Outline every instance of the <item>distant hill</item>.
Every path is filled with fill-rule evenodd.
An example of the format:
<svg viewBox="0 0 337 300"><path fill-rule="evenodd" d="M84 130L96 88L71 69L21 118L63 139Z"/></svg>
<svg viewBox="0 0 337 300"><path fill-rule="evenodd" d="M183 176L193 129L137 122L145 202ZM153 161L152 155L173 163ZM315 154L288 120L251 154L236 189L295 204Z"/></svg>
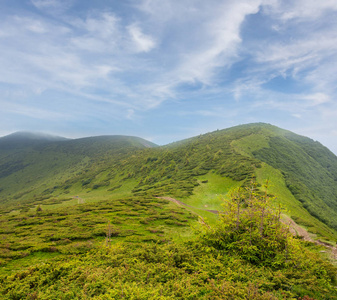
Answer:
<svg viewBox="0 0 337 300"><path fill-rule="evenodd" d="M138 137L120 136L107 136L91 137L71 140L47 135L26 133L16 133L0 139L0 204L6 203L6 205L17 203L32 202L33 195L37 195L51 187L56 186L65 179L73 178L75 174L83 172L88 168L95 169L98 161L102 162L106 159L112 157L117 160L136 150L157 146L154 144Z"/></svg>
<svg viewBox="0 0 337 300"><path fill-rule="evenodd" d="M66 138L43 133L31 132L19 131L21 132L16 132L6 136L0 138L0 151L2 151L6 149L16 149L18 148L31 146L43 143L50 142L62 141L69 140Z"/></svg>
<svg viewBox="0 0 337 300"><path fill-rule="evenodd" d="M214 210L221 210L221 197L225 197L231 188L239 186L246 187L255 179L261 187L268 178L271 183L269 192L278 196L278 202L288 209L288 214L298 223L306 227L311 233L327 239L337 239L337 157L320 143L268 124L258 123L238 126L209 133L160 147L148 141L136 137L116 136L106 136L67 140L48 140L37 136L38 144L32 143L34 137L25 136L31 142L6 152L6 140L10 145L13 138L9 136L0 139L0 206L7 211L18 205L23 209L39 204L50 203L51 199L56 202L73 195L79 195L92 201L130 196L172 197L194 207L199 214L206 215L205 209Z"/></svg>

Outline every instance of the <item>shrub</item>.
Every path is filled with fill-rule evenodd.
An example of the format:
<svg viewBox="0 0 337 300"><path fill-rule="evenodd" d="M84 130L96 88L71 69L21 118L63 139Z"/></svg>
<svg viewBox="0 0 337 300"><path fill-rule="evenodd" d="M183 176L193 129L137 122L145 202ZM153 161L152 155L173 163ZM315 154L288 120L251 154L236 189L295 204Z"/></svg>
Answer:
<svg viewBox="0 0 337 300"><path fill-rule="evenodd" d="M201 219L202 229L202 236L203 242L214 247L219 250L224 250L237 253L244 259L255 264L261 264L271 266L277 268L289 261L291 255L296 249L295 242L289 230L280 220L281 214L281 208L275 209L271 206L271 202L274 198L267 193L268 181L265 185L265 192L262 193L258 191L254 182L250 188L243 189L241 188L233 190L229 199L224 201L224 210L220 215L220 220L213 228Z"/></svg>

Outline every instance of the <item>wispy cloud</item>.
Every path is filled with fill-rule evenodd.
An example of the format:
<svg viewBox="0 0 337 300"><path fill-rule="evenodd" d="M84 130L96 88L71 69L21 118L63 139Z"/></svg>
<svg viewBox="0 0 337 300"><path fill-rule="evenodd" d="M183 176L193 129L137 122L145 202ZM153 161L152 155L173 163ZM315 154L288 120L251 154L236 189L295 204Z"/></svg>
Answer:
<svg viewBox="0 0 337 300"><path fill-rule="evenodd" d="M32 108L39 109L46 116L48 111L62 114L64 110L50 102L60 97L70 100L63 103L70 110L79 105L82 117L115 125L113 120L133 122L138 126L152 111L157 114L185 112L184 116L180 114L182 126L185 117L198 123L197 117L214 122L241 123L262 117L261 121L277 119L284 120L289 117L290 122L302 122L316 113L318 122L324 123L323 118L329 111L334 111L337 93L337 3L333 0L300 0L296 1L276 0L209 0L169 0L165 1L147 0L116 1L44 0L33 0L23 3L12 0L20 9L7 9L6 1L0 4L0 92L4 100L13 106L7 106L7 113L20 115L27 108L26 117L35 118L34 113L22 99L28 100ZM181 107L185 103L193 108ZM337 125L330 116L329 121Z"/></svg>
<svg viewBox="0 0 337 300"><path fill-rule="evenodd" d="M145 35L141 30L139 26L135 24L131 24L128 28L129 33L135 46L136 53L137 52L148 52L154 48L155 47L155 43L153 39L149 36Z"/></svg>
<svg viewBox="0 0 337 300"><path fill-rule="evenodd" d="M337 5L336 1L332 0L317 1L313 0L282 1L272 0L268 2L267 1L266 10L269 13L275 14L278 18L285 22L294 20L298 22L299 21L316 19L320 17L324 14L333 11L337 11Z"/></svg>
<svg viewBox="0 0 337 300"><path fill-rule="evenodd" d="M31 0L31 2L37 9L48 12L54 14L59 14L64 12L70 8L71 8L75 0Z"/></svg>

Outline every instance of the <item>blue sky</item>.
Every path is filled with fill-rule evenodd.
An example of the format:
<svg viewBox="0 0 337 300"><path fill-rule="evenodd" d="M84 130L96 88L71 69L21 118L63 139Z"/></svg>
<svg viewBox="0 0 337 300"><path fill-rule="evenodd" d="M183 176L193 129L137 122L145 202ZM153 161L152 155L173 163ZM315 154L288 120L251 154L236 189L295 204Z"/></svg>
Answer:
<svg viewBox="0 0 337 300"><path fill-rule="evenodd" d="M40 131L74 138L86 136L109 134L121 134L139 136L161 145L215 130L252 122L266 122L318 140L337 154L337 0L298 0L294 1L270 0L162 0L1 0L0 5L0 137L18 130Z"/></svg>

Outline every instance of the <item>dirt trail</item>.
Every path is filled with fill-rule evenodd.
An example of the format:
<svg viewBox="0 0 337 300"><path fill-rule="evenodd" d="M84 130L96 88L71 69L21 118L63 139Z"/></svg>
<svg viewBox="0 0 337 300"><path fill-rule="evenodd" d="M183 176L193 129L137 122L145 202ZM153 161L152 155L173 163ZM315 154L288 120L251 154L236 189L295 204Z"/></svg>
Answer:
<svg viewBox="0 0 337 300"><path fill-rule="evenodd" d="M310 236L308 232L308 231L301 227L293 220L289 217L285 215L282 215L281 220L285 225L289 225L289 229L292 234L295 235L302 236L304 240L312 242L315 242Z"/></svg>
<svg viewBox="0 0 337 300"><path fill-rule="evenodd" d="M289 225L290 232L294 235L298 235L303 237L303 240L309 241L314 243L318 245L324 246L326 248L331 251L331 255L333 259L337 260L337 246L333 247L332 245L327 243L320 240L315 240L311 238L308 232L308 231L296 224L294 220L293 220L289 217L285 215L283 215L281 220L284 224Z"/></svg>
<svg viewBox="0 0 337 300"><path fill-rule="evenodd" d="M156 197L158 198L170 201L182 206L191 207L191 208L200 209L195 207L194 207L180 201L170 197ZM210 212L214 214L219 214L219 211L215 210L202 209L200 210L204 210Z"/></svg>
<svg viewBox="0 0 337 300"><path fill-rule="evenodd" d="M289 229L292 234L295 235L302 236L303 240L312 242L318 245L321 245L325 247L330 253L331 251L331 257L335 260L337 260L337 246L333 247L333 246L329 244L319 240L315 240L311 238L307 230L301 227L293 220L288 216L284 215L282 215L282 219L281 220L284 224L289 225ZM158 198L167 200L175 203L178 205L194 208L196 208L171 197L156 197ZM204 210L215 214L219 214L219 211L215 210L211 210L203 209Z"/></svg>

